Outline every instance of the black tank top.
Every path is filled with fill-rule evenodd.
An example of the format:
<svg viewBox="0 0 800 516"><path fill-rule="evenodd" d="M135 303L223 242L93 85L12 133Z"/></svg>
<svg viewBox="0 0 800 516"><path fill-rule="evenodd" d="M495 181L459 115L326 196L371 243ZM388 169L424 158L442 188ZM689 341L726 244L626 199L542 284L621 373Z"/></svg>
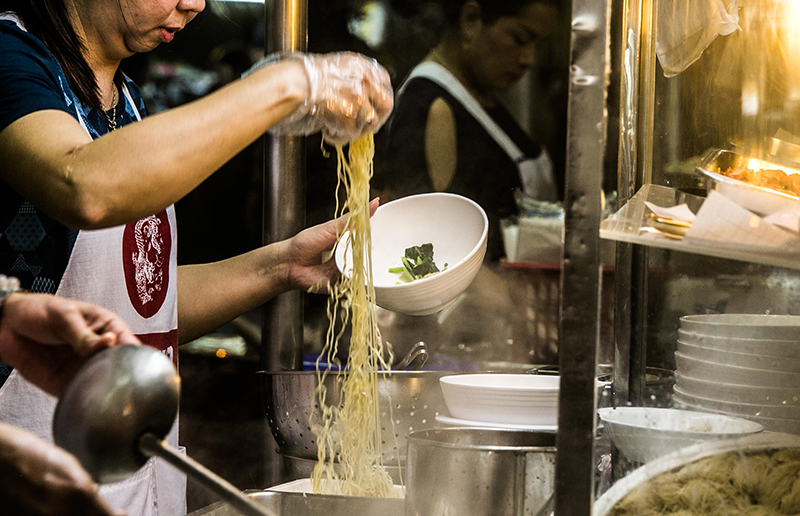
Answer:
<svg viewBox="0 0 800 516"><path fill-rule="evenodd" d="M462 195L472 199L482 206L487 213L490 222L487 256L490 260L496 260L504 256L499 220L517 213L512 191L522 186L516 164L486 131L482 125L445 89L428 79L418 76L407 83L383 134L379 133L376 173L380 175L378 182L388 190L391 198L434 191L428 170L425 154L425 129L429 110L434 101L440 98L444 100L453 112L456 128L457 162L454 177L445 191ZM487 112L528 158L536 158L542 153L541 147L526 134L505 108L498 104Z"/></svg>

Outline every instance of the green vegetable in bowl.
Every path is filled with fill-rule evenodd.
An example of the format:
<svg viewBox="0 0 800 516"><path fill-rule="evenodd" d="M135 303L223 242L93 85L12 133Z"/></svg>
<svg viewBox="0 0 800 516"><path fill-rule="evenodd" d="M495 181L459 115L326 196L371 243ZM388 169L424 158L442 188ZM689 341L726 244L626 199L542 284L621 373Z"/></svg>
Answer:
<svg viewBox="0 0 800 516"><path fill-rule="evenodd" d="M414 246L410 247L405 250L405 255L401 257L402 267L393 267L389 269L389 273L400 273L399 281L407 283L422 278L435 273L441 272L434 262L434 257L433 244L427 243L420 246ZM448 264L445 264L443 270L446 270Z"/></svg>

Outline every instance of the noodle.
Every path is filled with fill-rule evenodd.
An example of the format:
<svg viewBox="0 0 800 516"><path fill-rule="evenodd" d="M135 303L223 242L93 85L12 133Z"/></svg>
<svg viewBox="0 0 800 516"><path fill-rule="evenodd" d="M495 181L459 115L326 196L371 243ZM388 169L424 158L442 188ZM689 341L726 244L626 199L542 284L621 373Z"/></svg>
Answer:
<svg viewBox="0 0 800 516"><path fill-rule="evenodd" d="M346 230L348 234L346 244L352 252L352 272L349 278L344 274L336 285L332 286L328 306L329 325L325 346L317 362L318 385L315 395L322 412L321 420L311 427L317 438L318 460L311 477L314 492L355 496L396 497L391 478L381 464L381 443L378 386L378 369L389 369L383 357L384 348L376 322L375 299L372 276L369 200L369 182L371 178L374 149L373 137L370 133L350 143L347 158L341 146L336 146L338 162L338 189L343 184L347 199L341 207L337 203L336 216L349 213ZM352 325L349 354L339 396L339 406L331 406L326 403L327 390L324 383L329 370L320 371L319 362L325 357L329 363L337 363L338 342L348 322ZM342 329L336 330L337 315L341 319Z"/></svg>
<svg viewBox="0 0 800 516"><path fill-rule="evenodd" d="M800 449L788 448L753 454L732 452L703 459L678 469L660 475L634 488L609 512L611 516L772 516L800 514Z"/></svg>

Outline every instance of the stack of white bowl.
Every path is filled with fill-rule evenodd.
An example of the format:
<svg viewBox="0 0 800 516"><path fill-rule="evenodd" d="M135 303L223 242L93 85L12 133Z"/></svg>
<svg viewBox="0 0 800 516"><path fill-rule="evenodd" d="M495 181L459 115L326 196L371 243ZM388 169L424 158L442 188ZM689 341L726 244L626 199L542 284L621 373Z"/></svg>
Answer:
<svg viewBox="0 0 800 516"><path fill-rule="evenodd" d="M689 315L681 318L676 356L676 382L673 398L676 407L731 415L746 418L761 424L768 430L800 434L800 316L748 314L715 314L711 315Z"/></svg>
<svg viewBox="0 0 800 516"><path fill-rule="evenodd" d="M508 428L527 427L541 429L555 429L558 416L558 400L560 380L559 376L524 374L464 374L441 377L440 383L446 404L453 418L437 416L438 423L453 426L484 426Z"/></svg>

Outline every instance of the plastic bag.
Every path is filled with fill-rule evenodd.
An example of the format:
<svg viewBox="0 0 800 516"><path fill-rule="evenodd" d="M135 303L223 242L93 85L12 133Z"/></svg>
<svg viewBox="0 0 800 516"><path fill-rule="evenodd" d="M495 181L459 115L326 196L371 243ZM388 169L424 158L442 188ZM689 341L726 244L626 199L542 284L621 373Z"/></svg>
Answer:
<svg viewBox="0 0 800 516"><path fill-rule="evenodd" d="M738 0L658 0L656 52L666 77L671 77L679 74L700 58L705 50L718 35L728 35L739 29Z"/></svg>

